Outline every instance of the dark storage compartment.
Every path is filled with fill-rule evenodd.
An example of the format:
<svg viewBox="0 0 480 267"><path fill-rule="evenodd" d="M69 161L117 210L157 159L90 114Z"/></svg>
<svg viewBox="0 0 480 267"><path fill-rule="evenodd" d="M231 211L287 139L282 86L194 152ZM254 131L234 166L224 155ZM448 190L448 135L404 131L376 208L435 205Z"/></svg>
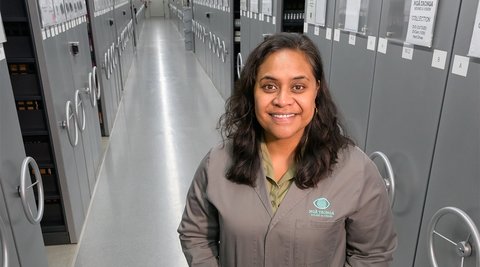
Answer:
<svg viewBox="0 0 480 267"><path fill-rule="evenodd" d="M60 197L60 192L57 180L54 169L50 168L41 168L40 166L40 171L42 178L44 189L45 196L48 198L51 197Z"/></svg>
<svg viewBox="0 0 480 267"><path fill-rule="evenodd" d="M38 164L53 164L53 159L50 147L49 136L24 136L24 143L25 147L26 155L32 157L36 160Z"/></svg>
<svg viewBox="0 0 480 267"><path fill-rule="evenodd" d="M5 53L9 54L13 58L33 58L34 54L33 49L30 42L30 37L28 36L9 36L8 39L8 43L7 41L4 45Z"/></svg>
<svg viewBox="0 0 480 267"><path fill-rule="evenodd" d="M15 97L39 96L40 96L40 92L38 84L39 84L38 78L36 74L19 74L15 75L11 75L11 81Z"/></svg>
<svg viewBox="0 0 480 267"><path fill-rule="evenodd" d="M22 132L27 133L48 134L47 130L46 121L45 119L43 110L18 110L18 114L20 125Z"/></svg>
<svg viewBox="0 0 480 267"><path fill-rule="evenodd" d="M1 1L0 10L4 11L2 16L5 21L16 20L23 18L26 20L26 12L25 5L24 1L14 0L11 0L7 1Z"/></svg>
<svg viewBox="0 0 480 267"><path fill-rule="evenodd" d="M48 197L45 201L45 207L43 219L41 225L45 245L50 245L70 243L70 239L67 231L66 224L64 216L63 209L60 199L48 199Z"/></svg>

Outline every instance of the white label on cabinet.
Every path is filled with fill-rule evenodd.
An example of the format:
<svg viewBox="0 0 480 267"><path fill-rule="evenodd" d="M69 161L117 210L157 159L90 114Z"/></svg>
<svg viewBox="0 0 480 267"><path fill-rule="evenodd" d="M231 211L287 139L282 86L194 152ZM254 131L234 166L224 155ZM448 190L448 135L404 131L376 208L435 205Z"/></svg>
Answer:
<svg viewBox="0 0 480 267"><path fill-rule="evenodd" d="M46 37L49 38L50 38L51 34L50 30L48 27L46 30Z"/></svg>
<svg viewBox="0 0 480 267"><path fill-rule="evenodd" d="M308 23L304 23L304 28L303 32L306 33L308 33Z"/></svg>
<svg viewBox="0 0 480 267"><path fill-rule="evenodd" d="M276 23L276 18L274 15L272 18L272 24L275 25Z"/></svg>
<svg viewBox="0 0 480 267"><path fill-rule="evenodd" d="M328 27L326 29L326 38L327 40L331 40L332 34L332 29Z"/></svg>
<svg viewBox="0 0 480 267"><path fill-rule="evenodd" d="M402 51L402 58L406 59L411 60L413 59L413 55L414 51L413 45L409 44L404 44Z"/></svg>
<svg viewBox="0 0 480 267"><path fill-rule="evenodd" d="M0 43L0 61L1 61L5 59L5 55L4 48L2 43Z"/></svg>
<svg viewBox="0 0 480 267"><path fill-rule="evenodd" d="M376 37L374 36L368 36L367 49L373 51L375 51L376 41Z"/></svg>
<svg viewBox="0 0 480 267"><path fill-rule="evenodd" d="M445 69L446 60L447 56L447 52L445 51L435 49L433 54L432 61L432 67L437 68L443 70Z"/></svg>
<svg viewBox="0 0 480 267"><path fill-rule="evenodd" d="M270 16L272 15L272 11L273 1L271 0L263 0L262 3L262 12L267 15Z"/></svg>
<svg viewBox="0 0 480 267"><path fill-rule="evenodd" d="M326 16L326 0L317 0L316 4L315 19L315 24L322 26L325 26Z"/></svg>
<svg viewBox="0 0 480 267"><path fill-rule="evenodd" d="M266 22L269 23L270 23L270 17L268 16L266 16Z"/></svg>
<svg viewBox="0 0 480 267"><path fill-rule="evenodd" d="M345 29L351 31L357 32L358 30L359 19L360 17L361 0L347 0L346 4L345 25Z"/></svg>
<svg viewBox="0 0 480 267"><path fill-rule="evenodd" d="M406 42L413 44L430 47L432 42L436 13L438 5L438 0L412 0L411 3L407 34L406 38Z"/></svg>
<svg viewBox="0 0 480 267"><path fill-rule="evenodd" d="M306 13L305 22L310 24L314 24L315 22L315 12L316 6L315 4L316 0L307 0L305 6L306 4Z"/></svg>
<svg viewBox="0 0 480 267"><path fill-rule="evenodd" d="M469 66L469 57L455 55L452 69L452 73L460 76L467 77L468 70Z"/></svg>
<svg viewBox="0 0 480 267"><path fill-rule="evenodd" d="M349 44L351 45L355 45L356 41L356 34L354 33L350 33L349 36Z"/></svg>
<svg viewBox="0 0 480 267"><path fill-rule="evenodd" d="M320 28L318 26L314 26L314 35L320 36L319 35Z"/></svg>
<svg viewBox="0 0 480 267"><path fill-rule="evenodd" d="M340 31L339 29L335 29L334 32L334 41L335 41L339 42L340 40Z"/></svg>
<svg viewBox="0 0 480 267"><path fill-rule="evenodd" d="M42 39L45 40L46 40L46 33L45 29L42 29Z"/></svg>
<svg viewBox="0 0 480 267"><path fill-rule="evenodd" d="M480 58L480 1L478 4L475 22L472 37L468 54L470 56Z"/></svg>
<svg viewBox="0 0 480 267"><path fill-rule="evenodd" d="M387 53L388 40L385 38L379 38L378 45L378 52L385 54Z"/></svg>

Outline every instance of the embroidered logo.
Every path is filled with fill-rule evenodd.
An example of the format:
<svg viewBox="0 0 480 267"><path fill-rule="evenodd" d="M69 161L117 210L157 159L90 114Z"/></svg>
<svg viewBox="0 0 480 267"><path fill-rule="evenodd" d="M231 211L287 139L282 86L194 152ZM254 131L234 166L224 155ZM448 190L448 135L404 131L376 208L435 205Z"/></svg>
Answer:
<svg viewBox="0 0 480 267"><path fill-rule="evenodd" d="M309 210L309 211L310 216L315 217L334 218L335 212L331 210L327 210L331 205L327 198L319 198L315 200L314 199L313 205L318 209L316 209Z"/></svg>
<svg viewBox="0 0 480 267"><path fill-rule="evenodd" d="M321 210L325 210L326 209L330 206L330 202L325 198L320 198L316 199L313 203L315 207Z"/></svg>

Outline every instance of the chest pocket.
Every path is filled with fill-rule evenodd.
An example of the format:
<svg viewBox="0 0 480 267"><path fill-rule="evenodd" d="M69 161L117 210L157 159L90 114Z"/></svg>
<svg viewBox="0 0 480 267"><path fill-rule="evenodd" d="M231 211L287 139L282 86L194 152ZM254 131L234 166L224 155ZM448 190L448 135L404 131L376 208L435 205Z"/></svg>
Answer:
<svg viewBox="0 0 480 267"><path fill-rule="evenodd" d="M345 233L344 218L331 222L308 220L297 220L295 224L294 256L295 262L295 266L308 267L319 266L317 267L329 266L333 256L337 249L338 242Z"/></svg>

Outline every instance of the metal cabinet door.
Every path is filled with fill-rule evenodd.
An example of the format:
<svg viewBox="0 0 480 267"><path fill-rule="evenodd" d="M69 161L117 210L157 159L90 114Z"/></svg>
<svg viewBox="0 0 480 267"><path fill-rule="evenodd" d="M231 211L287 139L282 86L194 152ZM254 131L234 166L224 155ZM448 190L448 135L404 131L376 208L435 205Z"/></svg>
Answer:
<svg viewBox="0 0 480 267"><path fill-rule="evenodd" d="M70 70L65 75L68 84L66 88L67 92L71 95L71 101L75 103L76 91L79 90L79 99L82 104L78 109L80 114L79 121L85 120L84 131L79 130L79 143L76 152L76 159L81 162L78 166L85 167L86 176L88 180L88 192L90 197L92 196L95 183L96 168L94 160L94 150L96 154L97 149L92 149L93 136L89 133L93 130L94 125L86 121L92 117L87 115L91 113L91 106L84 92L85 89L88 85L88 73L91 68L91 57L90 53L87 27L86 23L76 18L77 21L81 21L77 26L69 30L64 34L65 38L66 44L78 43L78 54L74 54L71 50L68 56L64 60L71 65L64 68ZM79 129L83 126L79 124ZM85 119L83 115L85 113Z"/></svg>
<svg viewBox="0 0 480 267"><path fill-rule="evenodd" d="M367 49L370 41L378 36L380 21L382 2L384 0L370 0L368 3L368 9L365 24L361 26L365 31L357 34L341 30L339 42L334 41L331 58L330 83L329 82L331 92L343 118L346 133L354 139L356 143L360 148L365 149L365 143L367 132L368 117L369 113L375 66L376 51L374 46L372 50ZM336 31L343 27L344 22L337 15L335 23ZM340 13L340 1L337 1L337 13Z"/></svg>
<svg viewBox="0 0 480 267"><path fill-rule="evenodd" d="M110 72L110 58L109 51L112 40L111 33L115 28L114 22L110 11L105 14L98 13L97 16L92 19L92 32L95 48L95 54L97 65L99 83L101 87L101 97L100 102L102 113L103 128L102 130L104 135L109 136L113 127L116 113L116 96L115 81Z"/></svg>
<svg viewBox="0 0 480 267"><path fill-rule="evenodd" d="M328 0L326 4L326 15L325 26L316 26L309 24L308 26L308 30L305 34L316 44L319 51L321 55L324 68L325 78L329 85L330 83L330 73L332 52L333 40L333 34L336 0ZM305 2L306 9L309 1L307 0ZM318 34L315 32L318 31ZM315 26L317 29L316 31Z"/></svg>
<svg viewBox="0 0 480 267"><path fill-rule="evenodd" d="M3 56L0 59L0 81L2 81L0 87L0 109L1 121L0 140L0 150L6 153L0 153L0 180L1 194L0 201L2 222L5 230L3 240L8 242L10 258L10 262L11 266L48 266L47 262L42 234L39 224L31 224L24 211L23 202L19 195L19 189L22 163L25 158L25 152L18 117L16 110L14 97L6 62ZM32 212L36 211L35 197L33 191L29 190L26 193L27 200L25 202L29 204ZM0 54L5 55L3 49L2 41L0 41ZM2 19L0 15L0 29L2 35L3 33ZM28 186L31 181L26 181ZM12 242L12 233L14 242Z"/></svg>
<svg viewBox="0 0 480 267"><path fill-rule="evenodd" d="M5 59L0 59L0 122L2 126L0 129L0 154L0 222L2 225L2 245L7 247L8 251L8 259L10 267L23 266L48 266L40 226L30 224L25 216L19 195L17 189L20 183L20 173L22 161L25 157L25 153L17 114L9 75ZM3 54L3 44L0 42L0 54ZM4 256L2 251L0 264L3 263Z"/></svg>
<svg viewBox="0 0 480 267"><path fill-rule="evenodd" d="M447 75L447 71L431 67L434 50L441 50L451 54L455 32L460 0L454 1L442 1L438 7L432 48L428 48L415 46L412 60L402 58L403 43L389 41L386 53L378 53L376 59L374 80L370 115L366 145L367 152L381 151L389 157L396 177L396 197L393 211L396 230L398 234L398 245L394 258L393 266L403 267L412 266L422 214L429 173L434 147L434 142L437 131ZM391 4L401 1L387 0L383 2L380 32L380 37L386 38L391 17L389 15L390 11L404 12ZM447 56L446 63L450 62Z"/></svg>
<svg viewBox="0 0 480 267"><path fill-rule="evenodd" d="M480 161L480 120L480 80L477 76L480 72L480 58L471 57L469 61L467 76L465 77L452 73L455 61L451 63L442 111L429 183L416 255L415 267L431 266L428 259L429 255L427 248L428 241L431 237L428 230L428 226L434 214L440 209L447 206L452 206L460 209L467 213L476 225L480 226L480 209L478 193L480 186L480 171L478 162ZM465 257L463 266L477 266L480 248L474 246L473 237L463 221L457 216L447 214L439 218L436 231L457 244L466 240L470 235L469 242L473 249L473 255ZM468 56L473 27L479 1L462 1L453 52L453 56ZM455 245L435 234L432 239L437 262L439 266L461 266L461 257L457 254Z"/></svg>
<svg viewBox="0 0 480 267"><path fill-rule="evenodd" d="M85 163L80 156L79 147L73 147L69 140L67 130L61 126L61 122L67 120L66 113L66 105L67 101L73 101L74 94L73 90L72 73L72 67L68 59L70 55L67 43L66 34L65 33L47 39L43 41L37 41L36 46L38 65L44 91L46 105L52 137L54 151L58 172L70 240L73 244L78 241L88 207L90 198ZM36 40L39 40L39 34L34 32ZM74 127L73 120L70 120L71 127Z"/></svg>

